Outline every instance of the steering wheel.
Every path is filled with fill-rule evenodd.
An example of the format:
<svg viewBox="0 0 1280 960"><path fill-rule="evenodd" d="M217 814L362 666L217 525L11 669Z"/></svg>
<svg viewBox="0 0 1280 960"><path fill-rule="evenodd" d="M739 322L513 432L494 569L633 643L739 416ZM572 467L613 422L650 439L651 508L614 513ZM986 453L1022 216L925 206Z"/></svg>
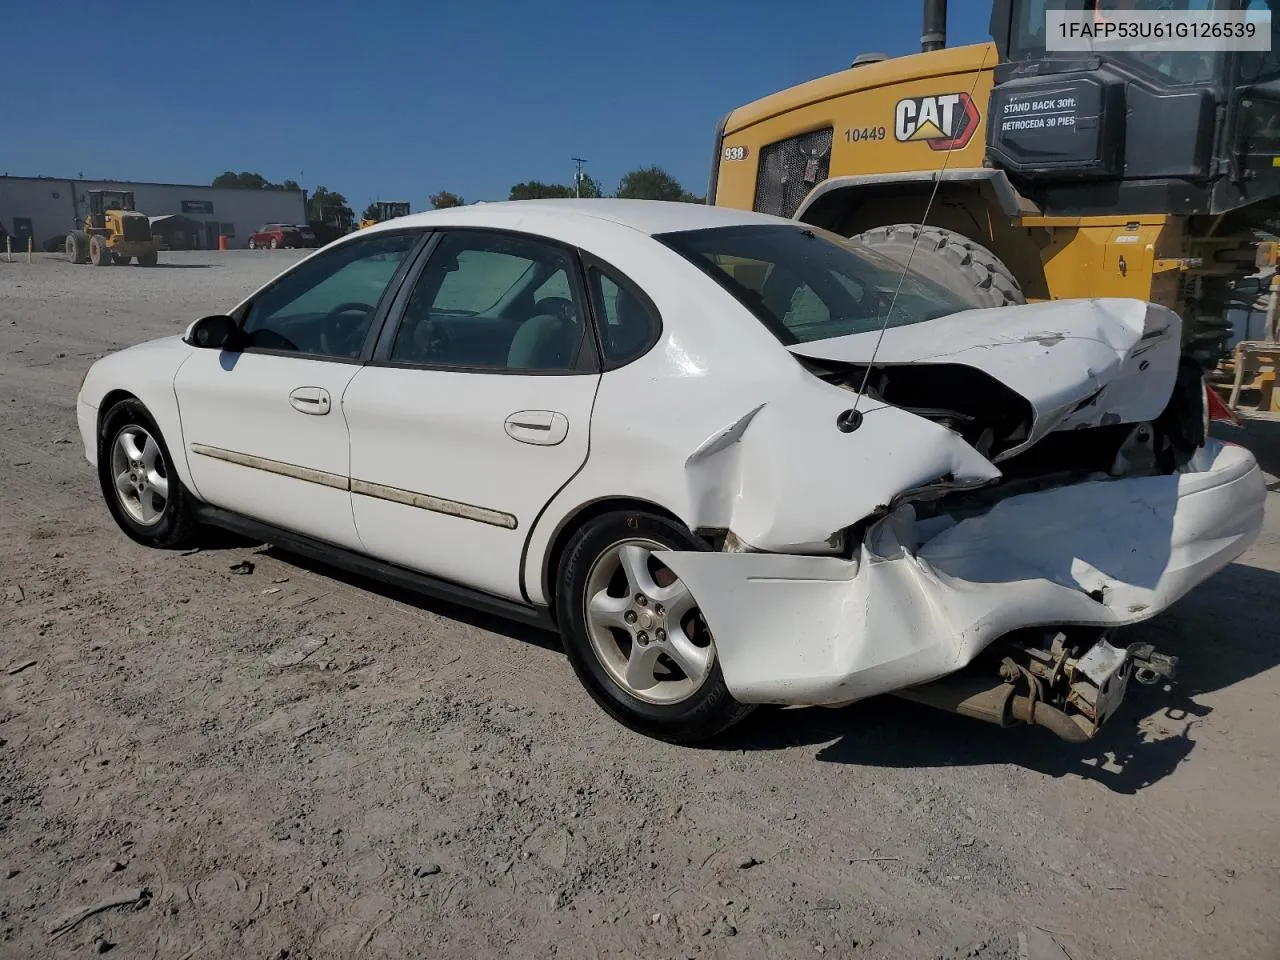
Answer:
<svg viewBox="0 0 1280 960"><path fill-rule="evenodd" d="M361 302L347 302L332 308L322 319L319 338L321 347L325 354L336 356L357 356L362 345L367 328L367 322L374 310L374 306ZM358 314L359 316L346 321L338 321L343 314Z"/></svg>

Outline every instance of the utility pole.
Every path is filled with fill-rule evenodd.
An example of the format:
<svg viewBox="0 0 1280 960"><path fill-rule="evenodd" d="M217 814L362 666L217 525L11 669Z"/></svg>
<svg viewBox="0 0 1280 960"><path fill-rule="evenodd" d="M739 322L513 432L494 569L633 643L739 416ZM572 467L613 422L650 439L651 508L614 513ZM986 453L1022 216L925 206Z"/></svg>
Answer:
<svg viewBox="0 0 1280 960"><path fill-rule="evenodd" d="M575 176L575 197L579 199L581 195L582 171L582 167L584 163L589 162L585 159L576 157L571 159L575 162L577 169Z"/></svg>

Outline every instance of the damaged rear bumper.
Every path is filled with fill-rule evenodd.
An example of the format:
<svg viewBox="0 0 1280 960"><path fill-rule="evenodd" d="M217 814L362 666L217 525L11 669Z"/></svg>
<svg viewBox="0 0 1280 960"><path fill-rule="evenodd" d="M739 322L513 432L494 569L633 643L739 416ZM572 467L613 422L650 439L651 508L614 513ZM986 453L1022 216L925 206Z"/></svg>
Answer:
<svg viewBox="0 0 1280 960"><path fill-rule="evenodd" d="M871 527L854 559L762 553L663 552L658 555L690 588L716 640L717 654L728 690L742 703L841 704L926 683L962 669L995 640L1024 628L1071 626L1111 628L1139 622L1158 614L1244 552L1260 532L1266 484L1252 454L1242 447L1211 441L1180 474L1087 482L1003 499L983 514L955 521L916 522L914 509L907 503Z"/></svg>

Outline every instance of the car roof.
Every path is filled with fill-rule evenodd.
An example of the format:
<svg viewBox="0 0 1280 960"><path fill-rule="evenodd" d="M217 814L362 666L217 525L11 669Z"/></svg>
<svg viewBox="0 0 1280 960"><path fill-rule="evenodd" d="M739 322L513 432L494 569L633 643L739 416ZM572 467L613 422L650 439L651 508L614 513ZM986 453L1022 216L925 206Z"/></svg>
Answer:
<svg viewBox="0 0 1280 960"><path fill-rule="evenodd" d="M563 226L578 224L585 228L603 223L612 223L650 235L709 228L773 223L796 226L796 221L730 208L694 203L620 199L582 199L572 198L510 201L483 203L423 212L384 222L368 229L376 230L421 227L468 226L516 229L522 225L533 226L528 220L555 220Z"/></svg>

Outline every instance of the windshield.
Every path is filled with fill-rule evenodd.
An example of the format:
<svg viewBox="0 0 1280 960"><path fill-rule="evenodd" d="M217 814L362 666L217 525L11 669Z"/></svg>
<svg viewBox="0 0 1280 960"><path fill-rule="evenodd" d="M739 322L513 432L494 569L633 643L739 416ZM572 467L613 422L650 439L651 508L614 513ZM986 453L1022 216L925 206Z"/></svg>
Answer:
<svg viewBox="0 0 1280 960"><path fill-rule="evenodd" d="M1046 10L1094 11L1094 22L1105 21L1111 11L1207 11L1217 8L1218 0L1015 0L1012 4L1012 27L1010 39L1010 58L1014 60L1055 58L1068 55L1046 53ZM1160 50L1107 50L1104 42L1100 42L1097 51L1107 59L1154 76L1171 85L1208 84L1214 80L1221 55L1212 51Z"/></svg>
<svg viewBox="0 0 1280 960"><path fill-rule="evenodd" d="M918 323L971 308L972 304L913 272L904 278L900 267L860 243L805 225L768 225L710 229L664 234L656 238L700 267L745 305L785 346ZM886 312L897 290L896 302L886 324Z"/></svg>

